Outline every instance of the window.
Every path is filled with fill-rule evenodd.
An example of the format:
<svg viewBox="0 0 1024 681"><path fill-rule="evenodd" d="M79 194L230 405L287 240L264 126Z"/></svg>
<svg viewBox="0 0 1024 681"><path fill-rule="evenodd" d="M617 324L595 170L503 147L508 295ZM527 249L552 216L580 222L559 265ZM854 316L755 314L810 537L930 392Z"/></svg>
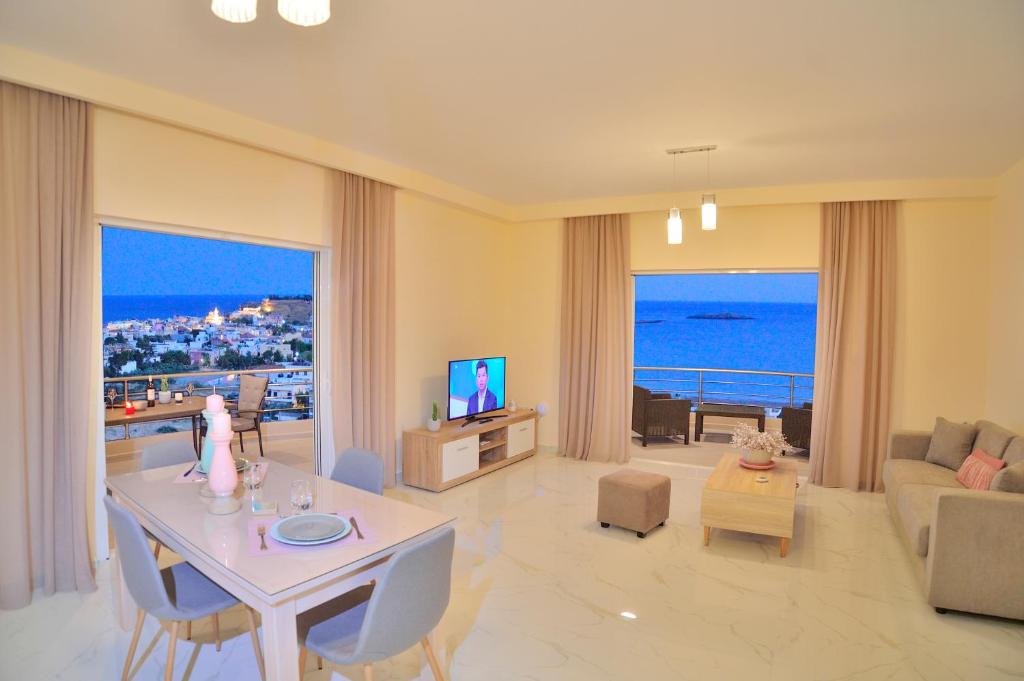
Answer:
<svg viewBox="0 0 1024 681"><path fill-rule="evenodd" d="M703 401L754 404L774 408L812 401L813 394L817 285L817 273L642 274L635 277L635 317L634 350L635 382L651 389Z"/></svg>
<svg viewBox="0 0 1024 681"><path fill-rule="evenodd" d="M147 379L152 376L158 392L167 388L157 401L175 400L175 393L203 397L216 390L230 400L237 397L240 372L267 376L270 382L261 422L290 421L313 418L315 252L230 241L103 226L103 342L104 386L108 417L125 412L125 391L130 400L145 400ZM191 418L157 420L129 425L107 426L107 441L192 430Z"/></svg>

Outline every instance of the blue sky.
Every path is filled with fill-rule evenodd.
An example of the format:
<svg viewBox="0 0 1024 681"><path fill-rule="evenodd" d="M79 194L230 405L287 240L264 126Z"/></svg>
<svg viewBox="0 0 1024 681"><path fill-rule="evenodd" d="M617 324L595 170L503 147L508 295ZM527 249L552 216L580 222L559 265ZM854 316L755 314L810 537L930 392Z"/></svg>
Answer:
<svg viewBox="0 0 1024 681"><path fill-rule="evenodd" d="M759 274L740 273L736 274L691 274L639 275L635 277L635 296L637 300L661 300L727 302L765 302L816 303L818 274L814 273L785 273Z"/></svg>
<svg viewBox="0 0 1024 681"><path fill-rule="evenodd" d="M110 227L104 227L103 234L103 295L275 294L312 294L313 252Z"/></svg>

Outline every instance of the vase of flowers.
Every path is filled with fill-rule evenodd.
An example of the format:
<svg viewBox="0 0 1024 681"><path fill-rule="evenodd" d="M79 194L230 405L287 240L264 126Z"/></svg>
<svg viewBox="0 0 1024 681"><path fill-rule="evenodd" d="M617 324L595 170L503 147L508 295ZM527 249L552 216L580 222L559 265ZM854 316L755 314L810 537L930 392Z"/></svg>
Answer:
<svg viewBox="0 0 1024 681"><path fill-rule="evenodd" d="M439 417L439 410L437 401L432 401L432 413L430 418L427 423L427 429L432 432L436 432L440 430L441 424Z"/></svg>
<svg viewBox="0 0 1024 681"><path fill-rule="evenodd" d="M745 423L735 429L730 444L742 450L742 457L745 462L755 465L766 465L771 463L772 457L782 452L787 445L785 438L781 432L775 431L761 432Z"/></svg>

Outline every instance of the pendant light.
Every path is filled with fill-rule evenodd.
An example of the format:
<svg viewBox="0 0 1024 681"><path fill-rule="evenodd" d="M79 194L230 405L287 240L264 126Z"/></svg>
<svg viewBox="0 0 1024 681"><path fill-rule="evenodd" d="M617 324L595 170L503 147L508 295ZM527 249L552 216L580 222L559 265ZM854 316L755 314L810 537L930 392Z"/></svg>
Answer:
<svg viewBox="0 0 1024 681"><path fill-rule="evenodd" d="M667 222L667 241L669 245L679 245L683 243L683 239L684 227L680 211L678 207L673 206L670 210ZM673 157L673 181L672 186L674 191L676 186L676 157L682 150L670 149L666 151Z"/></svg>
<svg viewBox="0 0 1024 681"><path fill-rule="evenodd" d="M707 231L717 230L717 208L715 194L703 194L701 201L701 218L702 230ZM716 147L710 146L706 148L707 159L706 172L706 187L710 187L710 151Z"/></svg>
<svg viewBox="0 0 1024 681"><path fill-rule="evenodd" d="M331 16L330 0L278 0L278 11L281 17L293 24L306 27L319 25L325 23Z"/></svg>
<svg viewBox="0 0 1024 681"><path fill-rule="evenodd" d="M233 23L247 23L256 19L257 13L257 0L212 0L211 5L211 10L215 15L224 20Z"/></svg>

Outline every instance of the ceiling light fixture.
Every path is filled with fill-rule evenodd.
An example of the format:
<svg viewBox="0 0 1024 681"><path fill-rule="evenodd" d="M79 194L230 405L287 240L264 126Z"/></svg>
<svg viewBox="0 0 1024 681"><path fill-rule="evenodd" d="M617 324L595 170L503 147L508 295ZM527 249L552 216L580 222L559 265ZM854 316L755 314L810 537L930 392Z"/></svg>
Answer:
<svg viewBox="0 0 1024 681"><path fill-rule="evenodd" d="M256 19L257 13L257 0L212 0L211 5L211 10L215 15L224 20L233 23L247 23Z"/></svg>
<svg viewBox="0 0 1024 681"><path fill-rule="evenodd" d="M715 194L711 193L702 195L701 204L702 230L709 231L716 230L717 226L717 208ZM710 188L710 153L716 146L708 146L706 149L707 158L705 187Z"/></svg>
<svg viewBox="0 0 1024 681"><path fill-rule="evenodd" d="M305 27L320 25L328 21L331 15L331 9L330 0L278 0L278 12L282 18L293 24Z"/></svg>
<svg viewBox="0 0 1024 681"><path fill-rule="evenodd" d="M684 227L680 211L678 207L674 206L670 209L667 224L667 241L669 245L677 245L682 244L683 240ZM675 149L670 149L666 152L672 156L673 160L673 180L672 184L673 192L676 188L676 156L680 153L684 153L683 150Z"/></svg>

